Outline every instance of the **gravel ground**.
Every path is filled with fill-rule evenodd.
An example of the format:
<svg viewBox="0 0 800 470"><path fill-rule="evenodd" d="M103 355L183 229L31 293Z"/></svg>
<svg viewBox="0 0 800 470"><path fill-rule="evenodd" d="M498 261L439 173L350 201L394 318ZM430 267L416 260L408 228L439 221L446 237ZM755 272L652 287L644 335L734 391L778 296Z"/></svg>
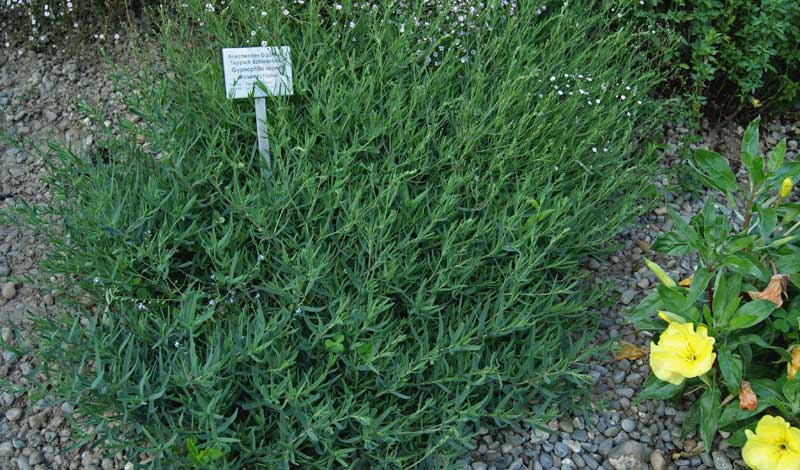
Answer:
<svg viewBox="0 0 800 470"><path fill-rule="evenodd" d="M593 366L591 373L595 380L593 399L599 406L589 417L564 418L549 423L549 433L522 426L491 432L484 430L468 458L472 470L503 469L574 469L579 468L615 470L711 469L728 470L743 465L737 450L728 447L725 434L720 432L711 453L700 452L697 435L679 436L686 408L652 400L635 406L632 401L649 372L646 357L635 361L607 359ZM71 146L92 146L95 126L73 106L77 98L94 105L108 105L108 125L113 125L114 117L125 111L109 80L111 68L96 50L86 49L77 54L38 54L27 50L0 49L0 112L3 130L19 137L40 139L50 138L68 142ZM122 454L109 455L100 449L70 449L72 433L64 415L73 411L69 403L32 403L25 394L4 392L0 396L0 469L103 469L132 468ZM640 218L636 226L619 237L621 249L606 257L588 260L585 268L593 274L598 285L606 283L616 286L607 303L613 307L600 308L601 322L597 340L624 340L646 348L651 337L628 326L620 311L644 297L657 282L642 264L642 255L654 258L676 278L687 277L697 260L665 258L649 252L650 243L672 227L664 205ZM46 311L59 301L51 293L35 290L38 266L47 245L31 233L14 226L0 225L0 320L4 342L24 340L29 330L26 313ZM42 159L0 142L0 209L22 201L45 204L51 196L42 178L45 170ZM2 351L0 378L21 386L41 378L28 358L16 358L12 352ZM744 129L735 125L705 131L701 145L735 156ZM765 143L770 146L784 136L789 142L787 157L796 157L800 123L775 121L766 124ZM665 190L664 204L669 204L687 217L700 209L707 194ZM678 154L687 129L665 129L666 146L663 162L666 167L684 165ZM114 61L131 64L133 42L121 41L110 52ZM19 339L6 325L11 321L21 326ZM666 175L660 182L665 189L668 183ZM682 174L677 171L665 173L673 176Z"/></svg>
<svg viewBox="0 0 800 470"><path fill-rule="evenodd" d="M93 106L107 106L108 112L104 125L113 125L114 118L123 111L120 95L112 89L112 69L97 47L88 47L74 53L44 54L23 49L0 48L0 125L3 132L21 139L34 139L41 150L47 149L46 140L62 141L74 148L92 147L97 126L76 108L76 100L82 100ZM113 469L132 468L120 454L110 455L100 449L87 446L71 449L73 432L64 416L74 410L70 403L31 402L26 394L0 390L0 469ZM47 249L45 241L28 231L12 225L0 225L0 320L2 339L11 343L27 340L29 328L28 311L46 312L59 302L54 294L36 289L37 267ZM49 188L43 180L45 165L40 155L0 142L0 209L6 209L21 201L46 204L50 199ZM23 388L31 381L43 380L28 357L17 358L11 351L2 351L0 378ZM132 64L139 42L122 39L107 51L115 62L125 65ZM8 325L9 321L19 326L19 338Z"/></svg>

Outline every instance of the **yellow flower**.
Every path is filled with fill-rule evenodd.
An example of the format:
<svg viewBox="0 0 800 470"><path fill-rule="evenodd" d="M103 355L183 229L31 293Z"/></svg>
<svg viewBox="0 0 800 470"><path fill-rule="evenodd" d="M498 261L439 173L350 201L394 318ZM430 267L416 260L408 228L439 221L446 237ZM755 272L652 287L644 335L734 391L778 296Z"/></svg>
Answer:
<svg viewBox="0 0 800 470"><path fill-rule="evenodd" d="M742 456L747 465L754 470L800 470L800 429L793 427L781 417L765 415L758 422L755 433L749 430L744 430L748 440L742 450Z"/></svg>
<svg viewBox="0 0 800 470"><path fill-rule="evenodd" d="M783 181L781 186L780 193L781 198L785 198L789 196L791 192L793 185L792 179L787 177Z"/></svg>
<svg viewBox="0 0 800 470"><path fill-rule="evenodd" d="M653 373L659 379L676 385L680 384L687 378L697 377L709 371L713 365L716 355L713 351L715 341L713 337L708 336L706 326L699 325L696 333L692 323L681 323L672 321L662 333L658 344L651 342L650 349L650 366Z"/></svg>

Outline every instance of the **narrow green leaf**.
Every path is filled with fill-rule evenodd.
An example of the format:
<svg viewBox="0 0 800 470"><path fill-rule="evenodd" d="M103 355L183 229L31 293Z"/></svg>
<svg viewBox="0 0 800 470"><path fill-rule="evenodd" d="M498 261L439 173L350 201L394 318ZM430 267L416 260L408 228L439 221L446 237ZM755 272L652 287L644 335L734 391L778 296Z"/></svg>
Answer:
<svg viewBox="0 0 800 470"><path fill-rule="evenodd" d="M719 424L721 396L719 388L712 381L712 387L706 391L699 399L699 408L700 434L706 449L712 449L711 445L713 441L714 434L717 432Z"/></svg>
<svg viewBox="0 0 800 470"><path fill-rule="evenodd" d="M737 396L741 385L742 375L742 362L741 358L727 350L720 350L718 353L718 364L725 384L732 395Z"/></svg>
<svg viewBox="0 0 800 470"><path fill-rule="evenodd" d="M701 171L701 175L707 177L703 180L708 184L724 193L734 193L740 189L739 185L726 159L719 153L704 149L697 149L695 153L695 162Z"/></svg>
<svg viewBox="0 0 800 470"><path fill-rule="evenodd" d="M741 274L735 272L730 274L720 271L717 276L714 289L714 297L712 303L712 308L714 317L715 325L727 325L731 317L738 307L740 301L739 297L741 289Z"/></svg>
<svg viewBox="0 0 800 470"><path fill-rule="evenodd" d="M646 380L642 389L637 396L635 400L637 403L649 399L663 400L671 398L682 392L684 388L684 384L676 385L660 380L651 373Z"/></svg>
<svg viewBox="0 0 800 470"><path fill-rule="evenodd" d="M741 150L743 162L744 162L744 154L754 157L759 154L759 134L760 118L754 118L748 125L744 133L742 141Z"/></svg>

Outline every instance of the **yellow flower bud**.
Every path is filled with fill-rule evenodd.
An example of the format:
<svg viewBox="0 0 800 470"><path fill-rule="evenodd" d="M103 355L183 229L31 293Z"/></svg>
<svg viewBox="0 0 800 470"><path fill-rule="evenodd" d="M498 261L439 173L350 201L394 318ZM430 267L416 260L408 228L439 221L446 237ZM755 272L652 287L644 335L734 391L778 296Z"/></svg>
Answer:
<svg viewBox="0 0 800 470"><path fill-rule="evenodd" d="M652 261L646 258L643 258L646 265L650 271L654 273L657 278L667 287L674 287L677 285L675 281L667 275L667 274L659 265Z"/></svg>
<svg viewBox="0 0 800 470"><path fill-rule="evenodd" d="M793 427L781 417L765 415L761 418L756 427L755 434L750 430L745 430L747 441L742 450L742 456L746 464L753 470L764 470L795 469L800 468L800 429Z"/></svg>
<svg viewBox="0 0 800 470"><path fill-rule="evenodd" d="M668 323L672 323L674 322L681 323L685 322L683 318L670 312L666 311L658 311L658 317L664 321Z"/></svg>
<svg viewBox="0 0 800 470"><path fill-rule="evenodd" d="M682 383L687 378L699 377L709 371L713 365L716 355L713 351L715 338L708 336L706 327L701 325L697 327L697 331L692 323L686 323L670 322L667 328L662 332L658 344L651 342L649 363L653 374L661 380L677 385Z"/></svg>
<svg viewBox="0 0 800 470"><path fill-rule="evenodd" d="M787 378L792 381L800 368L800 346L796 345L789 348L789 352L792 360L787 363Z"/></svg>
<svg viewBox="0 0 800 470"><path fill-rule="evenodd" d="M783 181L781 186L780 193L781 198L785 198L789 196L791 192L793 185L792 179L787 177Z"/></svg>

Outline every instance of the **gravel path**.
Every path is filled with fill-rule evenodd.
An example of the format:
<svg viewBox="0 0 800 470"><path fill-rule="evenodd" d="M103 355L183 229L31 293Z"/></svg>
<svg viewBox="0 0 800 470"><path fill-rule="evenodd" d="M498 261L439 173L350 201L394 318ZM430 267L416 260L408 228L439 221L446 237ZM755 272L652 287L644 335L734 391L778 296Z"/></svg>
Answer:
<svg viewBox="0 0 800 470"><path fill-rule="evenodd" d="M728 448L724 433L718 436L712 453L699 452L697 436L680 437L680 426L685 416L685 407L652 400L635 406L632 401L649 372L646 357L633 361L609 358L593 366L595 411L587 417L565 418L549 423L550 433L521 427L490 432L483 429L466 467L474 470L503 469L574 469L579 468L615 470L711 469L730 470L736 465L742 466L737 449ZM39 54L24 50L0 49L0 112L3 131L22 137L59 139L75 146L92 146L95 126L74 107L75 99L84 99L92 105L107 104L109 112L105 125L113 125L114 116L124 111L109 79L111 71L98 52L90 49L75 54ZM72 433L64 415L73 411L69 403L32 403L24 393L0 393L0 469L104 469L133 468L120 454L108 455L99 449L70 449ZM609 283L614 286L607 303L613 306L600 308L601 321L598 340L622 340L647 347L651 336L628 327L619 310L640 300L658 282L642 263L643 254L656 260L676 278L687 277L696 260L664 258L649 252L650 243L671 228L664 205L640 218L636 226L619 237L620 251L602 258L588 260L585 269L592 273L598 285ZM38 264L47 245L31 233L14 226L0 225L0 322L3 341L23 341L28 332L27 311L46 311L59 301L52 294L34 289ZM42 178L45 169L41 159L0 142L0 207L7 208L19 201L46 203L51 196ZM28 358L16 358L12 352L2 351L0 378L24 386L30 380L41 380ZM737 126L706 131L702 144L728 155L736 155L743 128ZM770 147L785 135L789 141L787 158L796 157L800 123L775 121L766 125L765 140ZM706 195L665 191L665 202L688 217L699 210ZM666 129L665 166L683 165L677 154L687 129ZM121 41L110 53L116 62L130 63L132 42ZM21 326L19 339L7 325L9 320ZM659 183L666 188L669 179L665 175Z"/></svg>
<svg viewBox="0 0 800 470"><path fill-rule="evenodd" d="M107 120L101 125L113 125L114 117L122 112L121 97L113 89L111 79L112 69L96 47L87 47L77 53L43 54L22 49L0 48L0 124L3 132L22 139L35 139L42 150L46 149L45 139L64 141L74 148L91 147L97 126L75 108L76 100L84 100L92 106L108 105ZM26 394L2 390L0 397L0 469L113 469L132 468L120 454L108 455L100 449L71 448L73 433L65 417L73 409L69 403L32 402ZM29 330L28 311L45 312L59 301L53 294L36 290L37 267L47 249L45 242L30 232L11 225L0 225L0 320L2 339L7 342L25 341ZM42 157L0 141L0 208L6 209L23 200L30 203L47 203L50 199L49 188L43 180L45 166ZM30 381L44 380L28 357L18 358L11 351L2 351L0 378L23 388ZM137 42L121 40L109 50L110 57L122 64L132 63ZM7 326L10 320L20 327L20 338Z"/></svg>

